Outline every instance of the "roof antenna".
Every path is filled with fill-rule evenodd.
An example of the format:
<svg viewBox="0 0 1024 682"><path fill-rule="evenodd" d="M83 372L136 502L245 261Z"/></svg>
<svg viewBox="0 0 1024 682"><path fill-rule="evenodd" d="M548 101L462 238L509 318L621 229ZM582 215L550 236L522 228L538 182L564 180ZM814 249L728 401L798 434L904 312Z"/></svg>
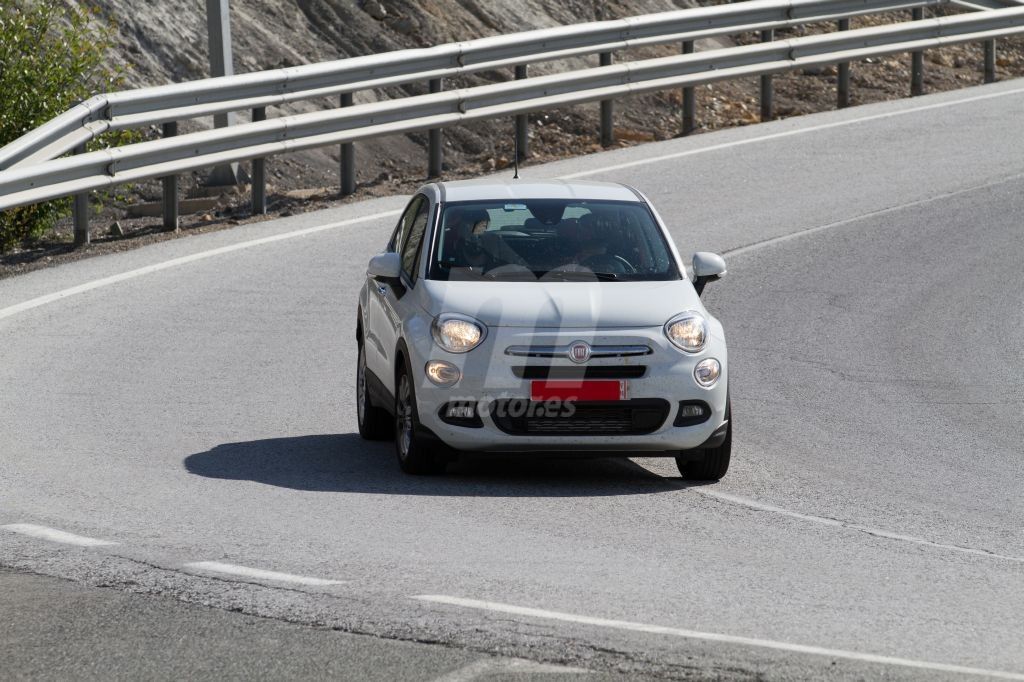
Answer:
<svg viewBox="0 0 1024 682"><path fill-rule="evenodd" d="M513 179L519 179L519 142L518 127L514 136L514 157L513 161L514 165L514 174Z"/></svg>

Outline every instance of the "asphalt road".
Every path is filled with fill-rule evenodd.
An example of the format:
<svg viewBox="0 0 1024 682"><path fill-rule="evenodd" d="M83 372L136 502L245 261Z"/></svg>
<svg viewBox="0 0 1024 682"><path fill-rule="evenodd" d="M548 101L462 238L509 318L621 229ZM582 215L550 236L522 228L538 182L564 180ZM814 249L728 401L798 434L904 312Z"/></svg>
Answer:
<svg viewBox="0 0 1024 682"><path fill-rule="evenodd" d="M147 247L0 282L0 527L0 565L129 593L161 595L215 609L393 639L429 642L449 656L488 653L623 675L746 678L955 678L1001 674L1024 680L1024 424L1024 239L1024 81L1012 82L726 131L524 169L526 177L585 177L631 183L648 194L671 225L680 250L725 251L730 274L707 289L708 306L727 328L735 426L733 469L719 484L687 487L669 460L469 461L441 479L401 476L389 445L362 443L355 432L353 393L355 295L368 258L382 246L404 200L385 199ZM430 680L443 667L436 661L406 676ZM0 633L0 655L18 645ZM84 537L114 543L80 547Z"/></svg>
<svg viewBox="0 0 1024 682"><path fill-rule="evenodd" d="M191 604L165 596L141 596L110 589L85 586L50 577L0 570L0 639L3 655L3 680L69 680L216 679L220 680L287 679L377 680L430 679L439 682L459 682L478 678L513 680L536 679L551 682L578 680L581 670L423 643L384 639L268 619ZM587 681L615 679L614 675L587 672Z"/></svg>

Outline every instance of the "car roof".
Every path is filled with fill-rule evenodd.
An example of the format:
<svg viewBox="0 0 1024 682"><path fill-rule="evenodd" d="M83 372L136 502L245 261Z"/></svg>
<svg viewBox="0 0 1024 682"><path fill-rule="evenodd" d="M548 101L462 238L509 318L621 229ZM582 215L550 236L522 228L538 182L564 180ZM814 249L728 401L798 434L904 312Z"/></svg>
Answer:
<svg viewBox="0 0 1024 682"><path fill-rule="evenodd" d="M642 196L633 189L618 183L555 180L541 181L482 179L461 181L440 182L425 186L424 190L436 188L439 200L448 202L501 200L552 199L605 200L631 202L643 202Z"/></svg>

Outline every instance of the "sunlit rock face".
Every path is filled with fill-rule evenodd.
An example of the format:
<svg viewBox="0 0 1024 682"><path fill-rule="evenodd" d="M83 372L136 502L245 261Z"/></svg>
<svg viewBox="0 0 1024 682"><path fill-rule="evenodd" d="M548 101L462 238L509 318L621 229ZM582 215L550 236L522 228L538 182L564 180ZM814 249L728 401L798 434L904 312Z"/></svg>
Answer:
<svg viewBox="0 0 1024 682"><path fill-rule="evenodd" d="M575 23L672 10L693 5L690 0L633 0L627 3L609 3L602 0L377 0L230 0L235 73L240 73L298 65ZM205 8L202 0L170 0L152 3L133 0L95 0L105 16L119 25L118 57L128 65L127 87L140 87L209 77ZM426 133L361 142L356 172L361 185L379 185L382 191L394 192L394 183L422 178L425 167ZM448 170L470 173L505 167L512 153L508 121L477 123L446 132L445 165ZM535 154L560 157L592 143L598 119L595 106L550 112L534 133L538 138ZM337 186L337 149L332 148L279 156L269 170L269 183L284 190ZM426 93L426 83L355 94L356 103ZM271 108L270 116L338 106L333 99ZM460 79L457 86L476 85L512 77L509 73L483 73ZM621 103L620 111L641 116L652 108L639 97ZM531 76L566 69L567 62L531 66ZM201 120L182 124L182 133L212 125L212 121ZM577 65L596 63L596 59L574 60Z"/></svg>

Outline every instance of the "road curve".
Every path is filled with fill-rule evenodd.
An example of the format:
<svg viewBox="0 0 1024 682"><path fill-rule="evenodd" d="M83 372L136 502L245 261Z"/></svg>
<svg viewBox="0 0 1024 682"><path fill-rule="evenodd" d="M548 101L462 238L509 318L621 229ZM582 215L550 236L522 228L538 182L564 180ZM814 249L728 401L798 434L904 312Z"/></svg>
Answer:
<svg viewBox="0 0 1024 682"><path fill-rule="evenodd" d="M669 460L468 461L441 479L401 476L389 445L364 443L354 431L354 300L367 260L384 242L402 198L377 200L83 261L0 282L0 565L304 623L631 674L793 677L1024 677L1024 423L1024 233L1024 81L1011 81L962 91L857 108L643 146L525 169L529 177L580 177L627 182L646 192L669 222L680 249L726 251L730 275L708 289L707 304L728 329L735 434L733 470L718 485L683 485Z"/></svg>

